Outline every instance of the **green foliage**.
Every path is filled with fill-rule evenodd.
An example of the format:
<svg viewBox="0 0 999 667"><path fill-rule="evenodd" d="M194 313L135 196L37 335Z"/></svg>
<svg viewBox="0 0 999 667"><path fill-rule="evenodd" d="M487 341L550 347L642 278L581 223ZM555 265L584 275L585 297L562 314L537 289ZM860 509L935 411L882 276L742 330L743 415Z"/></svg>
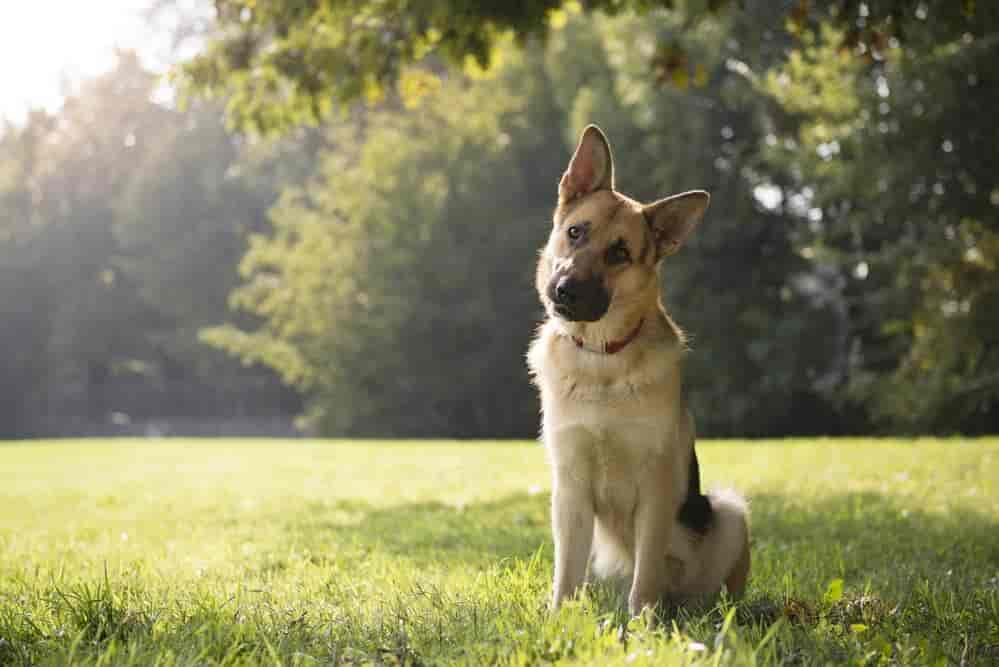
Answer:
<svg viewBox="0 0 999 667"><path fill-rule="evenodd" d="M89 82L55 115L39 113L0 134L0 337L6 348L0 372L17 389L0 395L0 428L11 435L28 433L48 415L75 414L100 422L114 413L272 413L296 410L295 397L275 386L273 371L308 395L308 416L323 434L525 436L536 431L536 402L521 360L538 310L531 275L536 249L546 235L556 184L580 127L592 121L604 127L616 148L620 189L646 200L695 186L714 193L706 222L663 274L668 306L694 340L686 380L702 432L735 435L890 431L988 432L999 414L999 228L991 151L999 142L992 116L998 91L991 67L999 37L999 5L967 2L792 3L631 0L497 3L226 0L219 3L202 52L177 73L190 92L216 92L224 99L180 111L152 101L157 80L128 54L114 71ZM284 138L267 140L227 131L223 117L242 129L285 130Z"/></svg>
<svg viewBox="0 0 999 667"><path fill-rule="evenodd" d="M223 355L215 354L198 341L199 330L227 312L227 297L237 284L239 259L245 251L247 236L267 226L265 211L277 198L283 177L267 172L271 160L293 161L280 155L254 159L250 150L241 150L238 138L225 131L220 109L209 105L170 115L159 132L148 138L152 145L119 199L114 212L114 235L120 251L115 263L132 282L139 296L156 318L147 334L158 356L173 365L188 369L205 381L221 384L227 374L227 383L254 382L254 373L238 373ZM257 153L278 153L275 146L261 146ZM307 150L296 159L308 160Z"/></svg>
<svg viewBox="0 0 999 667"><path fill-rule="evenodd" d="M316 123L357 101L380 102L398 88L411 89L404 79L413 66L478 70L494 65L503 43L512 35L522 44L536 37L545 39L564 26L568 16L579 12L652 16L674 9L688 17L687 25L728 15L743 21L762 9L773 16L769 29L783 25L792 35L807 32L825 20L843 27L847 44L858 47L869 57L879 57L891 40L906 39L911 29L906 23L914 12L943 18L951 26L991 11L972 1L935 0L914 5L907 0L867 3L837 0L822 3L796 2L773 8L771 3L710 0L522 0L518 2L484 2L480 0L385 0L375 3L362 0L286 0L260 3L255 0L224 0L215 3L215 24L204 49L175 72L176 80L187 92L225 97L230 120L240 129L264 132L282 131L301 123ZM705 84L707 70L677 41L660 44L647 57L649 78L684 89Z"/></svg>
<svg viewBox="0 0 999 667"><path fill-rule="evenodd" d="M999 620L999 552L994 537L999 521L999 441L868 440L702 442L699 450L709 485L732 482L749 493L753 506L753 575L745 600L630 619L610 592L598 586L556 614L547 611L551 572L548 473L542 449L527 443L228 441L73 441L0 444L0 661L5 665L290 664L590 664L594 665L751 664L988 664L994 660Z"/></svg>
<svg viewBox="0 0 999 667"><path fill-rule="evenodd" d="M50 304L50 294L46 288L44 268L39 264L42 252L38 244L38 213L33 206L33 179L41 146L40 136L52 130L50 118L34 115L22 132L7 127L0 137L0 319L5 340L21 342L20 348L7 347L8 353L0 357L0 373L9 387L18 387L17 391L5 391L0 394L0 417L3 421L2 432L12 435L28 430L41 395L47 367L45 357L49 326L45 312Z"/></svg>
<svg viewBox="0 0 999 667"><path fill-rule="evenodd" d="M264 212L276 197L281 178L268 176L268 187L260 187L260 176L268 171L225 132L221 111L203 105L184 114L153 101L157 77L144 69L133 54L123 53L115 69L84 84L55 116L36 112L21 126L7 126L0 138L0 339L8 352L0 369L10 389L0 401L0 429L10 437L44 430L48 419L82 419L91 424L105 423L114 412L135 416L196 416L225 402L226 415L236 410L228 404L263 395L277 403L287 394L267 372L242 370L232 360L198 343L197 330L225 315L227 295L237 281L236 265L245 248L245 234L264 225Z"/></svg>
<svg viewBox="0 0 999 667"><path fill-rule="evenodd" d="M165 120L166 112L148 102L156 80L133 57L124 54L115 71L87 83L78 94L68 99L57 119L34 113L23 128L8 128L3 141L14 150L4 152L10 190L3 205L5 241L0 251L4 256L3 268L14 272L14 282L3 281L7 299L19 313L12 313L13 330L3 338L24 351L16 356L34 365L30 376L21 378L26 404L15 411L21 429L29 425L34 414L61 410L65 394L49 386L84 387L86 392L79 410L99 414L108 410L95 386L103 383L118 363L143 353L141 333L150 316L114 262L118 250L114 235L112 206L146 151L143 139Z"/></svg>
<svg viewBox="0 0 999 667"><path fill-rule="evenodd" d="M390 0L374 3L358 0L308 1L259 3L254 0L228 0L216 3L215 28L205 49L176 72L178 83L188 91L225 97L231 121L241 129L264 131L285 130L296 124L326 119L333 110L357 101L380 102L399 84L413 65L478 70L494 65L501 46L511 34L522 44L564 24L567 14L585 10L612 13L672 8L676 5L690 6L692 16L701 13L714 14L729 3L724 0L676 3L672 0L568 0L525 0L518 2L495 2L439 0Z"/></svg>
<svg viewBox="0 0 999 667"><path fill-rule="evenodd" d="M596 120L610 133L618 158L618 184L625 191L648 201L687 188L706 187L716 195L710 217L680 258L666 267L666 288L679 321L694 337L689 380L701 429L706 433L765 434L792 428L827 430L831 421L822 414L810 425L808 405L818 402L816 384L836 376L846 350L832 356L817 343L843 339L833 308L796 288L813 270L793 249L787 217L752 205L758 174L765 99L744 78L726 68L725 35L763 30L772 17L763 12L749 25L703 21L691 30L682 15L592 17L573 11L544 47L506 47L502 61L487 75L453 78L420 100L419 113L401 112L394 104L330 126L319 176L302 188L287 191L272 212L273 234L254 237L242 267L245 283L233 295L233 304L258 318L259 326L227 326L206 331L203 339L253 362L266 363L309 394L313 422L326 434L498 436L524 435L536 429L536 402L521 361L538 308L531 275L537 250L547 235L557 182L581 126ZM706 66L707 79L695 95L660 86L646 77L643 53L673 35ZM800 348L803 336L816 341L816 347Z"/></svg>
<svg viewBox="0 0 999 667"><path fill-rule="evenodd" d="M762 35L779 13L760 4L750 19L741 13L722 21L702 20L692 27L682 14L665 15L655 20L631 16L596 22L592 29L601 43L608 73L606 90L576 97L573 120L595 119L608 127L618 155L620 187L649 201L675 191L703 187L713 192L710 214L680 255L664 264L664 283L669 308L694 340L687 377L700 429L713 434L759 434L787 429L836 428L828 416L811 413L821 386L832 382L839 372L841 331L834 298L814 299L800 285L820 279L813 267L794 252L795 228L784 212L765 209L754 202L755 188L763 182L761 149L768 120L766 104L747 80L729 65L738 54L767 60L765 49L745 49L731 40L765 41ZM686 91L661 85L647 76L646 54L657 44L674 41L706 70L706 81L698 90ZM571 44L556 56L562 67L552 75L555 80L567 79L582 45ZM566 29L566 37L588 32L582 24ZM593 98L606 108L587 108ZM814 340L814 346L800 347L801 339Z"/></svg>
<svg viewBox="0 0 999 667"><path fill-rule="evenodd" d="M981 152L999 141L991 110L999 96L996 78L990 73L999 38L999 10L978 2L973 11L954 11L961 3L925 4L913 14L906 14L895 22L907 38L886 43L874 60L850 45L847 34L828 27L802 35L803 46L792 52L786 62L771 72L762 86L787 115L779 128L782 134L768 154L769 171L786 175L788 197L806 198L814 209L799 251L835 268L843 278L851 313L852 348L848 387L851 400L871 406L873 417L886 427L916 431L988 428L999 402L999 357L996 344L999 273L994 261L999 235L996 212L999 201L992 168Z"/></svg>
<svg viewBox="0 0 999 667"><path fill-rule="evenodd" d="M246 332L230 326L206 331L204 339L239 354L244 360L270 364L289 381L311 392L313 419L327 433L486 434L499 436L519 433L534 410L528 398L496 401L493 397L514 387L523 394L525 374L521 360L533 311L530 258L545 234L548 200L541 209L519 170L554 138L533 134L533 122L544 122L549 113L539 92L545 88L536 64L512 56L503 73L477 85L459 81L446 84L435 102L408 116L391 111L366 113L362 129L347 124L330 128L319 174L301 189L287 190L271 213L274 234L254 236L241 268L246 282L233 295L233 304L261 318L263 327ZM508 426L484 405L515 410ZM517 332L505 319L511 311L524 314ZM552 181L558 172L554 161L548 160Z"/></svg>

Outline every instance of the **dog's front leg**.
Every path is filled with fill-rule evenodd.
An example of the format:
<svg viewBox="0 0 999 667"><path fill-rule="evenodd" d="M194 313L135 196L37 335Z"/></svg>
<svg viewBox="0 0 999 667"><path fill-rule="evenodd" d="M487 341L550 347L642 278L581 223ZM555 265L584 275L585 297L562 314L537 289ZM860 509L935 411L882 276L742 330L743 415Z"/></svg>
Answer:
<svg viewBox="0 0 999 667"><path fill-rule="evenodd" d="M572 596L583 582L592 544L594 524L594 513L592 499L585 485L567 475L556 472L554 481L552 514L555 549L555 570L553 586L553 607L557 608L564 599Z"/></svg>
<svg viewBox="0 0 999 667"><path fill-rule="evenodd" d="M635 514L635 566L628 604L631 615L637 615L646 607L654 606L666 592L669 573L667 569L667 552L672 529L672 522L669 510L672 485L668 483L668 476L657 475L655 479L648 480L640 494L640 498Z"/></svg>

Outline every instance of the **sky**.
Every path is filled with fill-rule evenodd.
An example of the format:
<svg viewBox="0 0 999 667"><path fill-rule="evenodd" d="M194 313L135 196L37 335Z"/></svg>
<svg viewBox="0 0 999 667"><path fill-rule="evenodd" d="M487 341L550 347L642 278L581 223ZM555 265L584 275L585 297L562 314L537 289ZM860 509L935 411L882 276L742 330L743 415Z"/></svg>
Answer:
<svg viewBox="0 0 999 667"><path fill-rule="evenodd" d="M147 65L152 65L156 54L151 46L150 31L144 27L140 11L150 4L150 0L0 0L0 117L16 120L22 119L28 109L38 107L54 110L59 107L66 82L71 82L101 73L113 65L115 48L131 48L139 51Z"/></svg>

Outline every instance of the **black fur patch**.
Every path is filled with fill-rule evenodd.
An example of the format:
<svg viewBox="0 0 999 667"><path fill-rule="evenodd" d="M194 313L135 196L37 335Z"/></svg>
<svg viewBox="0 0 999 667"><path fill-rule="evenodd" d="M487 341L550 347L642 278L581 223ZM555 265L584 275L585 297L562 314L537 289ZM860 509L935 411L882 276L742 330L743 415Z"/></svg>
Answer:
<svg viewBox="0 0 999 667"><path fill-rule="evenodd" d="M678 521L691 530L702 535L706 533L709 528L713 518L713 510L707 497L701 493L699 465L696 450L692 449L689 470L687 495L678 512Z"/></svg>

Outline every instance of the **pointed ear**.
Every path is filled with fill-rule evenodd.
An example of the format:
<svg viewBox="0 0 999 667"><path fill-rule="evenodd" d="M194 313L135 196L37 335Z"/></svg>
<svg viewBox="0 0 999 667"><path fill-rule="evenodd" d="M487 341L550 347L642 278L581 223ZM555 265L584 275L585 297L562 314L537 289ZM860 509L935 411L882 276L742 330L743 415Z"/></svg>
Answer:
<svg viewBox="0 0 999 667"><path fill-rule="evenodd" d="M643 212L653 232L656 242L657 260L676 252L700 221L709 204L710 196L706 191L696 190L674 195L645 206Z"/></svg>
<svg viewBox="0 0 999 667"><path fill-rule="evenodd" d="M614 171L613 160L609 144L603 132L595 125L590 124L583 132L575 152L561 180L559 187L559 200L564 202L596 190L605 189L612 190L614 186Z"/></svg>

